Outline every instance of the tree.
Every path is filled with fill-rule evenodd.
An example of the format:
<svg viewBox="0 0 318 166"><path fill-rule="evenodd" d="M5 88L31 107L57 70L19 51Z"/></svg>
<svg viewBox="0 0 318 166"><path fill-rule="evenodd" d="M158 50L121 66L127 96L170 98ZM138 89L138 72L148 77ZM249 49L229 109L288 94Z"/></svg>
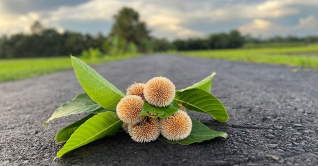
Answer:
<svg viewBox="0 0 318 166"><path fill-rule="evenodd" d="M112 28L110 35L111 37L115 37L116 36L120 38L126 40L127 44L131 43L135 43L138 47L139 45L139 50L143 50L145 48L140 48L145 44L143 44L145 40L150 40L149 33L149 32L146 27L145 23L140 21L138 12L134 11L132 8L124 7L124 8L120 10L118 14L114 16L115 22Z"/></svg>
<svg viewBox="0 0 318 166"><path fill-rule="evenodd" d="M31 27L30 27L32 34L41 35L45 28L43 27L39 21L35 21Z"/></svg>

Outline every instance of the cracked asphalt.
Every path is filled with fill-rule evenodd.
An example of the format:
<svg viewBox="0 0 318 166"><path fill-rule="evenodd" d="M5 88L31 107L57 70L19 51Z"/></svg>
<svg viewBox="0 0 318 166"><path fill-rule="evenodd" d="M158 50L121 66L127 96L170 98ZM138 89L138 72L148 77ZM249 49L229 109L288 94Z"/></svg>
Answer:
<svg viewBox="0 0 318 166"><path fill-rule="evenodd" d="M216 122L212 117L206 114L189 112L190 115L215 130L228 132L229 136L226 141L217 139L187 146L173 145L158 141L143 144L133 142L127 134L123 133L101 139L73 151L61 158L53 160L58 150L62 148L63 144L57 144L54 138L59 129L86 115L74 115L51 121L46 127L42 127L43 122L48 119L55 109L65 102L73 98L83 90L77 80L73 70L68 70L25 80L4 83L0 84L0 165L318 165L318 142L317 135L318 120L317 116L318 104L318 71L299 68L296 72L294 68L276 65L252 64L241 62L232 62L210 59L204 59L158 54L154 54L133 59L117 61L92 66L105 78L123 91L131 84L135 82L144 82L155 76L165 76L175 83L178 90L193 84L214 72L218 73L213 79L212 93L220 99L227 109L230 117L229 121L225 123Z"/></svg>

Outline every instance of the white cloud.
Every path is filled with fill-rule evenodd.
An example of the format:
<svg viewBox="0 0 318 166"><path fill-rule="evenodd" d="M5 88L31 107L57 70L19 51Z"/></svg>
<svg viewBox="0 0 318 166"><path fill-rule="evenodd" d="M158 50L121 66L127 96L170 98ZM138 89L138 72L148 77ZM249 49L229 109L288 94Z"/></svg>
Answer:
<svg viewBox="0 0 318 166"><path fill-rule="evenodd" d="M64 31L62 27L57 24L55 24L49 20L41 18L41 13L31 12L29 12L25 14L19 14L13 13L7 10L6 9L0 1L0 35L3 34L9 35L23 32L24 33L29 33L31 32L30 27L35 21L40 20L42 24L46 27L52 27L57 28L59 32L63 32Z"/></svg>
<svg viewBox="0 0 318 166"><path fill-rule="evenodd" d="M275 25L271 22L267 20L259 19L255 19L251 22L253 23L246 24L239 27L238 30L244 34L252 34L265 36L273 30L275 29L277 32L277 29L281 29Z"/></svg>
<svg viewBox="0 0 318 166"><path fill-rule="evenodd" d="M182 17L183 13L174 8L167 6L167 4L155 2L149 3L149 1L111 1L93 0L81 5L73 7L61 7L57 10L49 13L51 20L56 22L64 20L78 20L82 21L91 20L99 20L112 21L115 14L124 6L131 7L139 12L141 17L141 20L145 21L152 31L158 36L171 38L172 37L181 37L196 36L201 35L204 33L190 29L180 25L188 21L187 17Z"/></svg>
<svg viewBox="0 0 318 166"><path fill-rule="evenodd" d="M305 18L300 18L298 24L294 26L287 26L276 24L273 23L267 20L257 19L253 20L253 22L248 24L243 25L238 28L241 33L245 34L251 34L254 36L258 36L260 35L266 37L274 35L284 35L297 34L311 30L311 32L316 33L318 32L318 21L316 17L312 15L309 16Z"/></svg>
<svg viewBox="0 0 318 166"><path fill-rule="evenodd" d="M253 9L251 10L255 10L251 13L253 16L253 17L264 18L274 18L286 16L290 15L294 15L299 14L300 10L296 8L289 5L295 4L295 2L290 1L286 0L282 0L280 1L268 1L262 4L258 5Z"/></svg>
<svg viewBox="0 0 318 166"><path fill-rule="evenodd" d="M314 17L316 16L311 15L311 16L306 17L308 18L301 18L299 21L299 25L296 27L299 29L318 29L318 20Z"/></svg>

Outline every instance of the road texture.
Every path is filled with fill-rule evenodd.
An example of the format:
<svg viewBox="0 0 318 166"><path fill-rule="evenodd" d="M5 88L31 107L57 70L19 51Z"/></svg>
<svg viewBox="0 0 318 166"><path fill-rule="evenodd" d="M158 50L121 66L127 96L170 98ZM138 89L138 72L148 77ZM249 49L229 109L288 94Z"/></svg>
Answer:
<svg viewBox="0 0 318 166"><path fill-rule="evenodd" d="M202 59L179 56L161 55L157 54L138 58L107 63L93 66L100 74L119 88L124 90L132 83L146 81L155 76L166 76L180 89L187 87L209 75L213 72L218 73L213 79L212 93L223 102L228 111L230 118L227 123L218 123L209 115L197 113L190 113L190 115L215 130L224 131L229 134L229 138L225 141L217 139L187 146L177 145L172 145L158 141L143 144L133 142L127 134L121 133L111 137L107 137L70 152L60 159L53 160L57 152L64 145L55 143L54 137L58 130L84 116L85 115L75 115L51 121L46 127L42 127L42 123L50 117L54 110L83 91L76 78L73 69L26 80L10 82L0 84L0 138L0 165L119 165L298 165L318 165L318 143L317 134L318 120L317 116L318 104L318 72L300 68L296 73L293 68L274 65L250 64L242 62L231 62L209 59Z"/></svg>

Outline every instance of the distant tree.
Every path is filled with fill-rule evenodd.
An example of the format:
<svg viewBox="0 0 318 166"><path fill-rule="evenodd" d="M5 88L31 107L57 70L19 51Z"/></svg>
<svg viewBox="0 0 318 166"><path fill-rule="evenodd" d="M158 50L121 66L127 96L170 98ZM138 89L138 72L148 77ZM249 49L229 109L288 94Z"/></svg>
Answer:
<svg viewBox="0 0 318 166"><path fill-rule="evenodd" d="M229 38L229 44L228 48L238 48L243 46L245 42L245 37L241 35L239 31L237 30L233 30L228 34Z"/></svg>
<svg viewBox="0 0 318 166"><path fill-rule="evenodd" d="M149 33L149 29L148 31L145 23L140 21L138 12L137 12L131 8L125 7L119 11L119 13L114 16L115 22L112 28L110 35L111 37L115 37L115 36L125 40L127 44L131 43L131 42L136 44L139 48L139 50L145 50L144 45L145 40L150 40Z"/></svg>
<svg viewBox="0 0 318 166"><path fill-rule="evenodd" d="M184 40L180 39L177 39L173 41L172 44L173 49L180 50L186 50L186 44Z"/></svg>
<svg viewBox="0 0 318 166"><path fill-rule="evenodd" d="M164 38L160 39L152 38L153 46L153 51L166 51L172 48L172 44L166 39Z"/></svg>
<svg viewBox="0 0 318 166"><path fill-rule="evenodd" d="M81 54L83 50L89 50L90 48L102 50L103 46L103 43L107 38L101 34L97 36L86 35L79 33L71 32L67 31L64 33L59 33L54 29L44 29L42 25L38 22L33 24L30 28L32 31L32 35L22 33L13 35L9 37L4 36L0 38L0 58L5 58L28 57L37 57L60 56L68 56L71 54L76 56Z"/></svg>
<svg viewBox="0 0 318 166"><path fill-rule="evenodd" d="M31 27L30 27L32 34L41 35L45 28L43 27L39 21L35 21Z"/></svg>

